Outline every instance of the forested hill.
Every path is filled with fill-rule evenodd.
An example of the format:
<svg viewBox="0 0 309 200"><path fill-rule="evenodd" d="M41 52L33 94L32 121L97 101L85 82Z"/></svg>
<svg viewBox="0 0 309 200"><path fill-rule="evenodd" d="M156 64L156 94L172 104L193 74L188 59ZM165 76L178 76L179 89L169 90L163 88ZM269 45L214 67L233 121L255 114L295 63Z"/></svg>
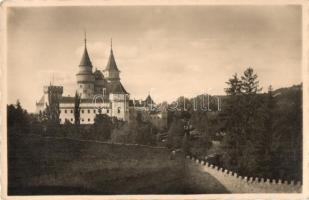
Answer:
<svg viewBox="0 0 309 200"><path fill-rule="evenodd" d="M299 85L295 85L288 87L279 88L273 91L273 96L275 97L277 106L278 106L283 109L285 108L283 107L289 107L295 105L295 100L296 96L298 96L302 97L302 84L297 84ZM216 97L220 98L222 103L223 105L228 96L226 95L213 95ZM263 93L260 95L265 95L268 93Z"/></svg>
<svg viewBox="0 0 309 200"><path fill-rule="evenodd" d="M297 85L294 85L290 87L282 88L280 88L276 90L275 89L273 93L275 98L276 98L277 104L281 108L293 106L295 103L294 99L295 101L296 96L302 96L302 85L301 84Z"/></svg>

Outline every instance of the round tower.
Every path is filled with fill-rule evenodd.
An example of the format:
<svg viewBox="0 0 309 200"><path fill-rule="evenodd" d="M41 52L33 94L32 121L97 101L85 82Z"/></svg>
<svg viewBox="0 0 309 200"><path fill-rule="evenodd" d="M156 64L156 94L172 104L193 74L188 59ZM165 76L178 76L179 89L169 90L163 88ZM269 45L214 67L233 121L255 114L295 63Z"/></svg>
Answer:
<svg viewBox="0 0 309 200"><path fill-rule="evenodd" d="M86 36L85 39L85 46L83 55L81 61L79 65L79 70L77 74L76 73L77 81L77 90L82 99L92 98L94 93L94 83L95 79L94 75L92 71L92 64L88 54L86 43Z"/></svg>

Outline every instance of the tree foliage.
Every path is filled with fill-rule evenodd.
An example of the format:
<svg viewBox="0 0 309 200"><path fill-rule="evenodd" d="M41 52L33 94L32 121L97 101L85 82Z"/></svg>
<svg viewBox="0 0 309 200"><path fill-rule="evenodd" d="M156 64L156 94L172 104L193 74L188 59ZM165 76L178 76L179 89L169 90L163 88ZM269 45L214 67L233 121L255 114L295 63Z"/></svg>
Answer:
<svg viewBox="0 0 309 200"><path fill-rule="evenodd" d="M27 112L27 111L23 109L18 99L15 105L11 105L13 104L7 106L7 116L8 132L14 134L25 134L29 133L30 129L30 117Z"/></svg>
<svg viewBox="0 0 309 200"><path fill-rule="evenodd" d="M150 122L146 121L143 120L142 114L141 112L137 112L131 119L129 123L123 123L116 127L115 128L112 133L111 137L111 141L113 142L122 143L141 144L146 145L155 145L156 143L156 135L158 131Z"/></svg>
<svg viewBox="0 0 309 200"><path fill-rule="evenodd" d="M267 94L260 94L261 89L259 86L258 76L254 72L252 68L248 68L239 79L236 73L227 83L228 87L225 89L228 96L222 112L219 116L224 123L223 129L227 133L223 141L224 153L222 157L222 162L225 167L247 176L255 176L275 178L299 178L299 172L295 172L295 168L300 169L300 162L296 160L301 158L301 109L301 98L297 96L293 99L289 99L289 102L296 102L288 108L283 109L278 106L277 98L275 98L271 86ZM297 94L301 94L300 90Z"/></svg>
<svg viewBox="0 0 309 200"><path fill-rule="evenodd" d="M93 134L92 140L93 139L98 140L105 141L109 140L111 137L111 133L113 129L113 124L111 119L108 115L104 114L97 114L95 118L94 123L91 130L91 134Z"/></svg>
<svg viewBox="0 0 309 200"><path fill-rule="evenodd" d="M78 93L77 92L76 90L74 101L74 122L77 127L80 123L80 103L81 99Z"/></svg>

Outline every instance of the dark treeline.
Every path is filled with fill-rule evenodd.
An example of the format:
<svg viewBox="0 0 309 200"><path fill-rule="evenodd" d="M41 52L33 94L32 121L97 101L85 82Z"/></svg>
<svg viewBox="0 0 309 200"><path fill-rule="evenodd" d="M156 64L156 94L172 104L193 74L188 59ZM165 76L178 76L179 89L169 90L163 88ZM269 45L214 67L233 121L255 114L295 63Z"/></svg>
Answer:
<svg viewBox="0 0 309 200"><path fill-rule="evenodd" d="M143 120L141 112L136 112L130 119L130 123L119 120L115 117L110 117L104 114L97 114L94 121L94 124L82 125L79 122L80 116L79 112L80 110L79 105L80 99L76 94L75 99L74 118L76 123L72 123L67 119L64 124L60 124L59 117L59 104L54 102L47 105L45 111L38 114L30 114L24 109L22 107L19 101L14 105L7 105L8 117L8 137L15 136L20 134L25 135L32 134L50 137L64 137L87 140L95 140L116 143L125 143L149 145L157 145L157 139L156 135L158 131L151 123ZM55 97L49 97L49 102L58 101Z"/></svg>

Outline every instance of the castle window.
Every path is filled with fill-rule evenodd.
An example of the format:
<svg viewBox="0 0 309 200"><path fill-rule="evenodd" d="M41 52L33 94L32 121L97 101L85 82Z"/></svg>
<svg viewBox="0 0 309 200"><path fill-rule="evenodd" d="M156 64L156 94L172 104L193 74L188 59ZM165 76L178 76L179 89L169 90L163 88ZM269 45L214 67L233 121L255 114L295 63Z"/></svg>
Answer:
<svg viewBox="0 0 309 200"><path fill-rule="evenodd" d="M81 110L82 113L84 113L84 110Z"/></svg>
<svg viewBox="0 0 309 200"><path fill-rule="evenodd" d="M71 121L73 121L73 118L71 118Z"/></svg>
<svg viewBox="0 0 309 200"><path fill-rule="evenodd" d="M73 112L72 108L70 112L73 113Z"/></svg>
<svg viewBox="0 0 309 200"><path fill-rule="evenodd" d="M61 113L61 110L59 110L59 113ZM41 111L40 110L40 112L41 112Z"/></svg>
<svg viewBox="0 0 309 200"><path fill-rule="evenodd" d="M65 110L65 113L67 113L67 110Z"/></svg>
<svg viewBox="0 0 309 200"><path fill-rule="evenodd" d="M81 120L82 121L84 121L83 117Z"/></svg>
<svg viewBox="0 0 309 200"><path fill-rule="evenodd" d="M90 110L88 108L88 113L90 113Z"/></svg>
<svg viewBox="0 0 309 200"><path fill-rule="evenodd" d="M109 113L109 109L107 109L107 113Z"/></svg>
<svg viewBox="0 0 309 200"><path fill-rule="evenodd" d="M94 108L93 113L96 113L96 110Z"/></svg>
<svg viewBox="0 0 309 200"><path fill-rule="evenodd" d="M120 113L120 108L118 106L118 113Z"/></svg>
<svg viewBox="0 0 309 200"><path fill-rule="evenodd" d="M90 118L88 118L88 122L90 122Z"/></svg>

